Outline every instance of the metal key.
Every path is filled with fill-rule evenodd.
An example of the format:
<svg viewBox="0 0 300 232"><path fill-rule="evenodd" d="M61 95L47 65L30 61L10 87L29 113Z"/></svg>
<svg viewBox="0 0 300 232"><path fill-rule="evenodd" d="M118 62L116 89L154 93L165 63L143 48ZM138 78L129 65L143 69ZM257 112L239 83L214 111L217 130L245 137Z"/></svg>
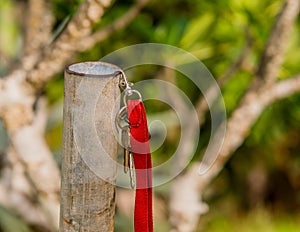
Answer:
<svg viewBox="0 0 300 232"><path fill-rule="evenodd" d="M126 127L126 128L122 130L122 135L121 140L122 138L122 145L124 149L124 172L127 173L129 169L130 165L130 138L129 127Z"/></svg>
<svg viewBox="0 0 300 232"><path fill-rule="evenodd" d="M133 155L130 151L129 162L129 169L130 181L131 187L133 190L135 186L134 177L135 179L134 174L134 169L133 171L134 167Z"/></svg>
<svg viewBox="0 0 300 232"><path fill-rule="evenodd" d="M122 131L122 135L121 140L122 138L122 145L124 149L124 171L126 174L129 170L130 182L130 184L133 189L135 185L134 180L134 167L133 156L131 151L130 140L130 133L129 126L126 126Z"/></svg>

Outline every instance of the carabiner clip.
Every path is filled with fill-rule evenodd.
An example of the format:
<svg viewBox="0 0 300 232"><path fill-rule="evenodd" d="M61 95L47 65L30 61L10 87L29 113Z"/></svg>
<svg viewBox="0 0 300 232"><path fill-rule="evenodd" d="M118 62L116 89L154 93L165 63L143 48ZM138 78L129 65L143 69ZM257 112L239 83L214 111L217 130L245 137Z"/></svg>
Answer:
<svg viewBox="0 0 300 232"><path fill-rule="evenodd" d="M128 89L131 89L131 86L133 86L133 83L129 82L128 82L125 72L122 70L120 70L116 72L116 76L121 75L120 79L119 80L119 87L124 91Z"/></svg>

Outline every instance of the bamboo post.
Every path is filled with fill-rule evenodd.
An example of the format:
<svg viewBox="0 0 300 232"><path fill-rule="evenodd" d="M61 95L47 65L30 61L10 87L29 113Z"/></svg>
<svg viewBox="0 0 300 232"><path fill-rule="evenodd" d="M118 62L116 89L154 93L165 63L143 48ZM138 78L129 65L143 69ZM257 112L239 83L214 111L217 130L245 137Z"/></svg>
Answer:
<svg viewBox="0 0 300 232"><path fill-rule="evenodd" d="M110 232L114 230L115 192L115 187L116 167L115 163L117 152L117 141L113 134L114 122L113 118L114 112L119 106L117 99L119 92L118 84L120 79L114 73L120 69L116 66L100 62L85 62L71 65L66 68L65 73L65 88L64 109L62 165L60 228L61 232L79 231L104 232Z"/></svg>

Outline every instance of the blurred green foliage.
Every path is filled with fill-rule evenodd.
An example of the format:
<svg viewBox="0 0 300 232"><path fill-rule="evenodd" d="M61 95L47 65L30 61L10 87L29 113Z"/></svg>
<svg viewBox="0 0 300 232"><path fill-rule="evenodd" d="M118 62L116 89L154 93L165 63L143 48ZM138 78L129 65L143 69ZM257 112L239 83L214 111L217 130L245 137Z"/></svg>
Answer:
<svg viewBox="0 0 300 232"><path fill-rule="evenodd" d="M7 232L31 232L30 228L23 222L18 219L13 213L4 208L0 207L0 231Z"/></svg>
<svg viewBox="0 0 300 232"><path fill-rule="evenodd" d="M255 125L242 147L237 150L222 172L207 191L205 197L211 208L208 214L203 216L198 230L215 232L223 231L260 231L269 232L299 231L300 227L299 219L300 193L300 95L297 94L268 107ZM252 45L242 66L222 89L228 115L233 111L251 81L276 16L283 2L279 0L225 0L211 1L189 0L152 0L148 5L126 29L117 32L107 40L87 51L81 53L72 61L98 60L105 55L120 48L137 43L153 42L173 45L184 49L198 57L208 68L217 79L222 76L241 53L250 39ZM61 111L63 95L63 73L51 80L45 88L45 93L49 99L50 113L46 138L59 163L62 131L62 116ZM0 5L0 50L13 59L18 59L20 52L21 31L16 16L12 13L19 1L1 0ZM281 69L279 79L287 78L300 72L300 19L298 18L293 34L290 39L285 61ZM55 29L58 30L74 13L82 0L53 0L53 11L56 18ZM251 172L257 167L261 167L266 178L266 189L253 205L249 204L248 184ZM168 129L167 139L163 147L154 153L154 163L161 163L176 149L180 128L173 126ZM114 5L106 12L102 21L95 26L95 30L107 25L128 10L135 1L128 0L124 1L115 1ZM177 75L177 84L191 99L195 103L200 94L187 78ZM148 67L136 71L134 76L130 77L133 82L149 78L155 78L162 70L158 67ZM146 104L150 117L160 113L162 118L169 107L149 100ZM130 219L118 213L116 222L117 232L127 231L131 228ZM208 121L201 129L204 133L197 151L203 150L210 126ZM28 231L7 229L6 225L10 219L0 220L2 231ZM156 231L167 231L167 222L158 222ZM155 190L167 200L166 191L159 188ZM11 217L6 211L0 210L0 218ZM6 66L0 63L0 74L5 74Z"/></svg>

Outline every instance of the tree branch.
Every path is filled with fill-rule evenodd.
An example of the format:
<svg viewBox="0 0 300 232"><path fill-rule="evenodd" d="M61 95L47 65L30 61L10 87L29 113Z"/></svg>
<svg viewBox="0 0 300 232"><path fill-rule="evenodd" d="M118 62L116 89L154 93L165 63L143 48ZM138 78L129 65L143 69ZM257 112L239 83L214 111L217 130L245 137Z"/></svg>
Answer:
<svg viewBox="0 0 300 232"><path fill-rule="evenodd" d="M137 1L126 13L106 27L103 28L96 32L90 36L85 38L79 43L78 50L80 51L84 51L94 46L95 44L100 42L106 39L112 34L116 31L118 31L124 28L132 22L140 12L143 7L150 1L148 0L137 0Z"/></svg>
<svg viewBox="0 0 300 232"><path fill-rule="evenodd" d="M48 212L40 205L37 199L37 192L33 191L32 185L26 175L27 175L26 167L24 165L18 158L16 152L12 146L10 146L7 151L7 153L4 167L1 173L0 186L1 189L0 194L0 204L5 207L14 211L17 215L21 217L29 224L44 229L41 231L55 231L55 226L48 222L52 222L50 221Z"/></svg>
<svg viewBox="0 0 300 232"><path fill-rule="evenodd" d="M181 231L190 232L194 230L198 222L200 215L206 213L207 209L202 201L202 194L210 182L217 176L233 153L243 142L249 133L251 128L266 107L277 100L282 99L295 93L300 92L300 73L294 77L275 83L270 86L267 85L258 92L253 90L248 92L242 100L240 105L228 120L226 129L226 135L219 155L217 159L207 172L202 175L198 175L199 171L200 163L195 163L187 172L187 173L175 180L171 194L171 201L170 206L172 210L171 212L170 219L174 228L172 231L176 232ZM185 198L180 197L183 191L185 192ZM194 198L197 193L197 199ZM181 206L185 204L185 208ZM193 202L189 199L194 199Z"/></svg>
<svg viewBox="0 0 300 232"><path fill-rule="evenodd" d="M52 9L51 4L52 1L38 0L29 0L28 13L26 23L25 39L24 48L25 46L24 53L26 54L31 53L33 49L34 51L39 49L48 43L49 41L54 20L51 10Z"/></svg>
<svg viewBox="0 0 300 232"><path fill-rule="evenodd" d="M169 103L172 107L180 116L180 124L182 133L189 136L182 136L181 146L179 146L176 152L178 155L174 157L176 161L172 166L171 172L175 175L184 169L185 165L188 163L191 158L192 151L195 144L195 137L196 139L199 132L197 114L191 111L191 109L187 103L182 97L180 93L171 88L158 88L159 90L160 99L164 99L164 101ZM174 65L170 63L167 63L160 73L159 72L157 77L168 82L176 86L176 72L168 67L173 67Z"/></svg>
<svg viewBox="0 0 300 232"><path fill-rule="evenodd" d="M103 15L106 8L111 4L112 0L87 0L82 3L79 9L75 15L71 20L61 35L56 39L52 45L45 49L44 53L42 55L41 60L37 65L28 75L26 79L33 87L35 92L39 92L44 85L49 81L51 77L57 73L62 70L67 61L74 55L77 50L77 46L80 41L90 35L92 30L92 26L97 22L98 22Z"/></svg>
<svg viewBox="0 0 300 232"><path fill-rule="evenodd" d="M45 46L43 38L26 50L22 59L24 60L29 59L19 69L15 70L6 77L0 79L0 117L2 118L9 135L14 155L18 161L13 161L8 173L21 167L20 175L12 175L9 182L17 182L26 188L23 193L19 186L10 189L0 179L0 186L4 186L7 191L0 191L0 201L8 204L3 204L16 210L20 216L30 223L47 226L47 230L53 231L52 222L55 228L58 224L59 196L59 170L44 139L43 133L45 118L45 111L43 100L39 100L37 106L36 111L33 106L38 94L52 76L62 70L66 62L76 53L78 43L92 34L92 28L95 23L99 21L105 10L113 0L87 0L81 4L78 10L65 29L57 39L51 45L40 52L38 47ZM119 21L114 28L114 30L123 27L132 20L141 6L147 2L146 0L141 0L127 18L124 25ZM31 30L37 33L41 25L37 23ZM35 18L42 17L38 12L32 12L31 17ZM27 32L28 33L26 41L35 40L31 33ZM31 0L32 7L34 3L43 4L42 0ZM39 59L38 63L34 66L35 60ZM32 202L31 203L30 199L38 200ZM21 181L20 176L24 177Z"/></svg>
<svg viewBox="0 0 300 232"><path fill-rule="evenodd" d="M278 17L274 25L270 36L263 53L261 59L257 72L256 76L258 77L258 81L262 80L268 84L272 83L276 80L282 63L284 58L284 54L288 45L287 41L289 40L292 30L294 23L299 12L300 2L299 0L286 0Z"/></svg>
<svg viewBox="0 0 300 232"><path fill-rule="evenodd" d="M28 71L34 65L40 52L40 49L44 47L49 41L54 20L51 10L51 1L39 0L29 0L28 12L27 12L25 32L24 41L24 55L21 60L24 68Z"/></svg>
<svg viewBox="0 0 300 232"><path fill-rule="evenodd" d="M219 155L213 165L204 175L199 176L197 169L198 163L193 166L182 176L176 179L172 186L170 202L170 218L173 228L172 232L190 232L194 231L201 215L207 212L207 208L202 201L202 195L204 190L213 179L223 169L224 165L232 154L243 142L249 133L252 126L265 108L267 106L277 100L290 95L300 90L300 74L293 78L277 83L273 83L276 79L281 65L283 61L284 53L286 49L286 43L291 33L294 22L299 11L299 0L286 0L286 1L275 23L264 52L252 86L242 99L240 105L233 113L227 122L225 139ZM206 169L208 164L202 163L202 168ZM206 104L199 104L198 108L202 110L201 107ZM214 97L212 90L211 96ZM182 198L182 194L186 195Z"/></svg>
<svg viewBox="0 0 300 232"><path fill-rule="evenodd" d="M202 202L202 196L198 192L198 187L197 182L195 185L195 179L194 174L197 173L198 166L192 166L189 170L185 175L177 177L177 178L172 184L170 196L170 220L172 227L172 232L185 232L194 231L197 225L199 219L199 215L205 214L208 210L208 206ZM252 39L248 34L247 41L239 56L237 58L230 66L224 74L217 80L220 85L224 85L234 74L243 64L252 45ZM218 91L217 86L212 86L206 93L205 98L201 96L196 104L195 108L199 119L201 125L204 120L204 115L208 108L207 100L211 102L217 97ZM196 129L190 123L185 126L190 130L189 135ZM184 159L183 163L187 163L187 156L180 158Z"/></svg>
<svg viewBox="0 0 300 232"><path fill-rule="evenodd" d="M59 201L60 174L57 166L47 145L44 140L44 130L47 116L46 107L46 100L41 97L38 101L36 108L36 113L32 112L32 107L27 107L21 104L12 104L4 108L5 109L2 113L2 117L8 132L15 156L17 160L16 164L12 162L12 169L20 162L26 171L26 174L32 188L36 194L33 198L36 199L37 195L41 197L37 199L39 203L35 203L36 207L41 207L41 208L47 216L46 225L54 225L57 229L58 225ZM11 199L12 203L12 207L21 207L14 204L14 199ZM20 215L25 219L27 220L26 215ZM13 177L12 181L19 181Z"/></svg>
<svg viewBox="0 0 300 232"><path fill-rule="evenodd" d="M294 94L300 92L300 72L299 74L287 79L281 81L274 84L266 91L261 94L261 97L265 98L267 102L272 103L276 101L284 98Z"/></svg>

